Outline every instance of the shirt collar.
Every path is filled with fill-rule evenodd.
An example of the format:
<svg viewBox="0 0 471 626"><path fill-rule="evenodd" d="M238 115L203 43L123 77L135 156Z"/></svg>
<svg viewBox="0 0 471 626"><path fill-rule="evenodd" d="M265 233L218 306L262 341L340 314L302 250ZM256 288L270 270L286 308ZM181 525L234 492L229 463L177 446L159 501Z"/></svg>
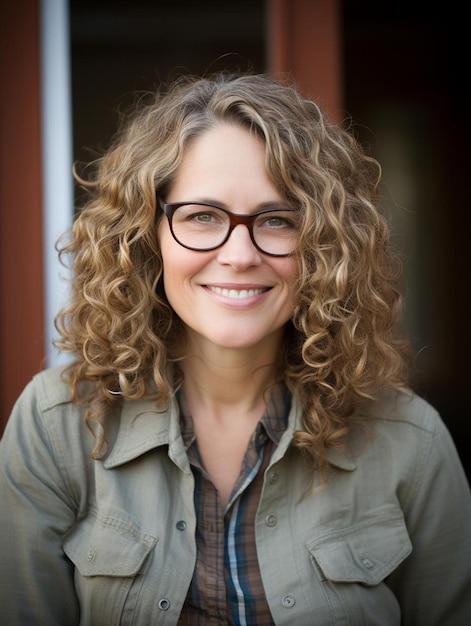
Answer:
<svg viewBox="0 0 471 626"><path fill-rule="evenodd" d="M287 428L291 406L291 396L285 385L280 383L276 385L271 389L266 409L261 419L261 423L265 429L266 432L275 445L278 445L283 435Z"/></svg>

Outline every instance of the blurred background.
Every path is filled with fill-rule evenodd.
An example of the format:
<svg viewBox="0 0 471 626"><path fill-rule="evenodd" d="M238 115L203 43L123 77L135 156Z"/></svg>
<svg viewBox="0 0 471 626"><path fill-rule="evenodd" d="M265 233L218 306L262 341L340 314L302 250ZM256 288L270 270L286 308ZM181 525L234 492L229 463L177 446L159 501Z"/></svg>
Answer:
<svg viewBox="0 0 471 626"><path fill-rule="evenodd" d="M59 288L51 277L61 272L50 262L54 229L72 219L73 205L81 203L80 190L72 184L71 162L89 162L105 149L117 127L121 115L135 100L137 92L146 92L184 73L202 74L222 70L269 72L294 78L305 95L319 101L337 122L349 127L383 166L385 202L393 224L396 243L403 255L406 275L406 306L404 326L415 348L414 385L440 412L454 438L469 477L471 473L467 396L467 359L471 345L467 312L469 282L467 160L463 18L444 7L434 11L428 3L353 0L135 0L127 2L116 0L1 0L0 19L0 134L0 333L1 397L0 432L21 389L36 371L58 360L50 348L51 322ZM59 162L46 172L48 127L53 129L61 142L49 148ZM62 83L46 83L56 67L62 67ZM47 214L49 203L59 202L59 218ZM62 113L46 113L63 98Z"/></svg>

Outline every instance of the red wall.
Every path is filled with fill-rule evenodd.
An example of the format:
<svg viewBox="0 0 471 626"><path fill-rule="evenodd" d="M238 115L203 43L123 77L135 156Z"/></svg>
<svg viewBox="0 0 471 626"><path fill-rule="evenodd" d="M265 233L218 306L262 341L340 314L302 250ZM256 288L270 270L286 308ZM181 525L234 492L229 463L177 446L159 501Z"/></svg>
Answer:
<svg viewBox="0 0 471 626"><path fill-rule="evenodd" d="M43 309L42 234L42 198L41 175L39 63L38 8L37 0L0 1L0 261L0 433L8 417L15 399L33 374L42 367L44 355L43 334L44 318Z"/></svg>

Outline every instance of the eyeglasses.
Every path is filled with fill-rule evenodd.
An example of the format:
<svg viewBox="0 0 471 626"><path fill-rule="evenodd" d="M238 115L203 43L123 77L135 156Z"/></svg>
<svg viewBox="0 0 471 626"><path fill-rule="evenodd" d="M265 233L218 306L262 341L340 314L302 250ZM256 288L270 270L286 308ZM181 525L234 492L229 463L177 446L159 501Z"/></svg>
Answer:
<svg viewBox="0 0 471 626"><path fill-rule="evenodd" d="M247 215L235 214L221 207L206 202L174 202L172 203L162 203L162 208L169 221L170 230L174 238L181 246L194 251L210 251L222 246L229 238L235 227L241 224L247 227L254 246L261 252L270 256L275 256L279 257L288 256L294 252L298 244L300 227L299 213L296 209L286 208L271 208Z"/></svg>

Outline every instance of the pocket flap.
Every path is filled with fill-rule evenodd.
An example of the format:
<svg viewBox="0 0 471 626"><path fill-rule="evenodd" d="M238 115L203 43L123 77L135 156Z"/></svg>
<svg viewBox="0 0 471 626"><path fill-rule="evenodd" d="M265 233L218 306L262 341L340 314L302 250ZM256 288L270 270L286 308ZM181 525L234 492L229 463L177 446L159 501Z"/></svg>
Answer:
<svg viewBox="0 0 471 626"><path fill-rule="evenodd" d="M393 515L389 512L371 517L365 522L346 529L325 535L308 543L308 549L327 579L337 582L353 582L362 583L369 586L377 585L396 569L399 564L412 552L412 546L401 511L395 510Z"/></svg>
<svg viewBox="0 0 471 626"><path fill-rule="evenodd" d="M141 533L138 529L127 522L100 515L91 515L78 523L67 537L63 547L66 554L83 576L132 576L138 573L144 561L158 540L147 534Z"/></svg>

